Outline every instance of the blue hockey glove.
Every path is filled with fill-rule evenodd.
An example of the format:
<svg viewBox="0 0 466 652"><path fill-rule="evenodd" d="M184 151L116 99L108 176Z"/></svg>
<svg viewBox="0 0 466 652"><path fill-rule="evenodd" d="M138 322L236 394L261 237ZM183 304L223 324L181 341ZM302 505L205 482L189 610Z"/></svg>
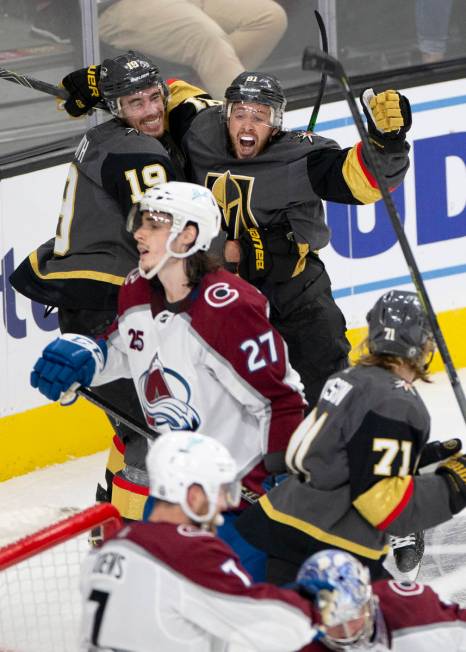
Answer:
<svg viewBox="0 0 466 652"><path fill-rule="evenodd" d="M30 379L31 385L51 400L55 401L75 383L85 386L90 385L95 377L103 370L107 356L107 349L106 342L102 339L97 341L91 338L76 334L68 333L56 339L43 350L42 355L35 364Z"/></svg>

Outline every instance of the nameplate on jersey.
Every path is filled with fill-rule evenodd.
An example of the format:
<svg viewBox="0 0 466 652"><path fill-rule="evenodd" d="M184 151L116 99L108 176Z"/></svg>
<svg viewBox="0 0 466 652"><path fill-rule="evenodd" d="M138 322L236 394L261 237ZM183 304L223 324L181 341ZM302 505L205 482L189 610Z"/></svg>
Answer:
<svg viewBox="0 0 466 652"><path fill-rule="evenodd" d="M338 407L353 387L350 383L338 377L329 379L325 384L319 399L327 401Z"/></svg>

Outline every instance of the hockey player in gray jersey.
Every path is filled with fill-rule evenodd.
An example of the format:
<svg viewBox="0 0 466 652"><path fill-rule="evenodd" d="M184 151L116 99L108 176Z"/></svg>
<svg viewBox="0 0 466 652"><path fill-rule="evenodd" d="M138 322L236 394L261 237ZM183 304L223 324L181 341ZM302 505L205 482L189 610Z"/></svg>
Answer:
<svg viewBox="0 0 466 652"><path fill-rule="evenodd" d="M342 150L335 141L313 134L283 132L282 123L286 100L281 84L274 76L258 72L244 72L234 79L226 90L224 106L203 97L186 98L183 106L193 108L188 120L178 112L170 124L170 131L181 144L188 160L187 172L191 180L209 187L213 192L223 213L223 228L227 235L225 257L242 276L261 290L268 297L271 307L271 321L287 342L291 364L300 372L308 402L313 407L327 376L347 365L348 344L344 317L332 298L329 278L317 251L329 243L329 230L325 223L322 199L343 203L364 204L379 200L381 195L365 157L362 143ZM404 140L411 123L409 100L393 90L375 94L369 89L364 93L363 102L371 137L380 154L380 163L391 189L403 180L409 165L409 146ZM85 96L85 109L92 105ZM77 78L85 71L76 71Z"/></svg>
<svg viewBox="0 0 466 652"><path fill-rule="evenodd" d="M404 536L414 531L418 532L446 521L466 506L466 456L458 454L440 464L435 473L416 475L416 470L429 462L431 444L425 447L429 437L430 417L412 382L417 378L426 379L426 364L433 350L432 335L425 315L415 293L395 290L383 295L368 314L369 331L368 340L369 351L355 366L329 378L323 390L316 408L293 434L286 453L286 463L292 475L272 490L237 521L236 526L246 539L269 554L269 578L279 582L292 580L301 562L310 554L329 546L341 548L358 556L370 569L374 580L384 575L383 560L388 550L389 535ZM444 457L458 450L458 440L452 440L453 449L446 447Z"/></svg>
<svg viewBox="0 0 466 652"><path fill-rule="evenodd" d="M202 96L203 91L184 84L179 100L179 81L170 86L170 93L155 64L143 55L130 51L123 55L104 61L97 72L94 65L85 70L78 83L73 72L62 81L71 94L66 108L75 117L86 110L85 103L95 104L101 96L114 117L88 131L78 147L70 167L55 237L43 244L23 261L10 278L14 288L31 299L58 308L60 331L98 336L111 324L116 314L118 291L129 271L137 266L138 254L134 239L125 229L127 216L131 206L142 198L144 191L158 183L183 178L183 158L165 127L174 114L179 124L185 109L191 114L194 105L185 105L182 99L188 96ZM141 481L144 485L143 467L146 448L145 440L120 423L113 422L115 433L107 470L107 490L99 488L97 496L98 500L111 499L112 476L123 468L123 453L127 464L141 470ZM95 390L98 394L117 405L141 424L144 420L131 380L122 379ZM130 515L121 503L119 508L123 516Z"/></svg>
<svg viewBox="0 0 466 652"><path fill-rule="evenodd" d="M268 297L271 307L271 321L287 342L291 364L300 373L308 402L313 408L327 376L347 366L348 341L345 336L345 319L331 296L330 281L318 251L328 244L330 233L325 221L322 199L349 204L365 204L377 201L381 196L366 160L362 142L342 150L335 141L317 135L282 131L282 122L286 101L280 82L274 76L256 72L244 72L226 89L224 107L213 107L201 112L195 117L181 143L189 160L192 179L211 188L223 212L223 226L228 238L225 248L226 260L238 265L240 275L261 290ZM393 90L375 95L369 88L362 98L372 140L376 143L383 171L392 189L401 182L408 168L409 145L404 140L411 123L409 101Z"/></svg>

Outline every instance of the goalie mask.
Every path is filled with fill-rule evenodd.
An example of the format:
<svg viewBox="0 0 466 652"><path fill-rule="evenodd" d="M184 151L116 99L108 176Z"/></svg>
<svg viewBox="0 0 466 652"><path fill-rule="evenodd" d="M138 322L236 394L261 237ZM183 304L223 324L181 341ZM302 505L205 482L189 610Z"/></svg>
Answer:
<svg viewBox="0 0 466 652"><path fill-rule="evenodd" d="M364 648L373 634L376 610L368 569L350 554L340 550L327 549L314 554L303 563L297 575L296 582L306 592L313 596L317 593L316 605L321 615L322 623L327 631L320 641L331 649L340 651Z"/></svg>
<svg viewBox="0 0 466 652"><path fill-rule="evenodd" d="M271 107L270 123L268 126L281 130L283 122L283 115L286 105L286 99L281 84L275 76L257 72L243 72L234 79L230 86L226 89L224 105L224 115L227 122L231 114L232 108L235 103L260 104Z"/></svg>
<svg viewBox="0 0 466 652"><path fill-rule="evenodd" d="M220 210L214 197L210 190L200 185L184 182L172 181L157 185L147 190L141 201L132 208L129 214L127 222L127 230L134 234L142 224L142 217L144 213L156 221L166 220L168 215L171 223L169 236L166 245L166 253L158 263L147 272L139 266L140 275L144 278L151 279L156 275L170 257L179 258L186 258L199 251L208 251L212 240L218 235L220 230L221 218ZM192 246L186 252L177 252L173 250L172 245L177 237L189 224L193 224L197 230L197 236ZM159 216L160 212L166 216Z"/></svg>
<svg viewBox="0 0 466 652"><path fill-rule="evenodd" d="M209 523L215 520L220 492L222 492L228 507L237 507L240 500L240 482L236 480L237 468L236 463L224 445L212 438L196 432L179 431L162 434L151 447L146 459L146 465L149 476L150 495L165 501L180 505L184 513L195 523ZM194 513L188 503L188 488L194 484L199 485L203 490L207 498L209 507L206 513L201 515Z"/></svg>
<svg viewBox="0 0 466 652"><path fill-rule="evenodd" d="M156 64L143 54L131 50L126 53L111 59L105 59L102 64L100 74L99 89L102 96L113 115L122 118L122 114L120 98L154 87L158 88L163 98L165 105L168 101L169 92Z"/></svg>
<svg viewBox="0 0 466 652"><path fill-rule="evenodd" d="M369 349L372 354L382 354L396 356L410 360L414 360L423 354L427 340L434 338L426 314L423 309L416 293L398 290L392 290L379 298L367 315L369 330L368 336L369 344Z"/></svg>

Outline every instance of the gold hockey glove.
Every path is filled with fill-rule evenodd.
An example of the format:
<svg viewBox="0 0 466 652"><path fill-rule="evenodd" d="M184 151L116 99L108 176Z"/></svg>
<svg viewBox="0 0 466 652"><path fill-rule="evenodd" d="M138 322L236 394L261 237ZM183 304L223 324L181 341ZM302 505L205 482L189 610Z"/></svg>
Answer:
<svg viewBox="0 0 466 652"><path fill-rule="evenodd" d="M440 464L438 468L435 472L445 478L450 492L450 508L453 514L458 513L466 507L466 455L457 455Z"/></svg>
<svg viewBox="0 0 466 652"><path fill-rule="evenodd" d="M394 90L389 90L376 94L372 88L366 88L361 94L360 99L364 113L367 119L369 136L370 140L380 149L389 152L399 151L403 146L406 133L411 127L412 121L410 104L407 98Z"/></svg>

